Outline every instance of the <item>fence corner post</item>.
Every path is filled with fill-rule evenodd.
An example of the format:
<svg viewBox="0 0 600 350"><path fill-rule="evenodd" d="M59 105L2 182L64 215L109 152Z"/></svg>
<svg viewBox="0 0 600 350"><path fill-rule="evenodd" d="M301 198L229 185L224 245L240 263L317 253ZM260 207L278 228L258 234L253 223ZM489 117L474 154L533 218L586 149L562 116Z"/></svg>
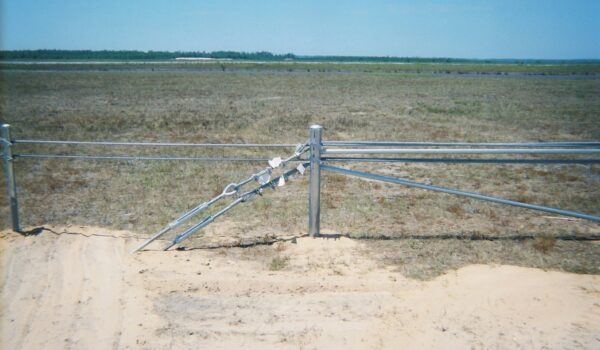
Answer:
<svg viewBox="0 0 600 350"><path fill-rule="evenodd" d="M320 175L321 171L320 167L321 161L322 133L322 126L315 124L310 127L310 138L309 142L310 152L310 167L309 190L309 225L308 232L311 237L319 236L320 232Z"/></svg>
<svg viewBox="0 0 600 350"><path fill-rule="evenodd" d="M21 232L19 220L18 203L17 198L16 181L14 172L12 148L10 129L10 124L2 124L0 137L2 138L3 150L3 164L5 176L11 216L12 228L14 232Z"/></svg>

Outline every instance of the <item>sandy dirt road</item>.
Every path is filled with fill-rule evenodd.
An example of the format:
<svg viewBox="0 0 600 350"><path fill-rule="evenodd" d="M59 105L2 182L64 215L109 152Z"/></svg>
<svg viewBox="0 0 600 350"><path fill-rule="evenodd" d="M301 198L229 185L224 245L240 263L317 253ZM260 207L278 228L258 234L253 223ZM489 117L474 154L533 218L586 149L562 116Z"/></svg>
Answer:
<svg viewBox="0 0 600 350"><path fill-rule="evenodd" d="M128 251L138 242L128 233L88 227L71 227L52 230L96 234L89 237L76 234L56 235L46 231L37 236L24 237L7 232L0 233L2 274L1 278L0 343L2 349L228 349L235 348L344 349L453 348L600 349L600 276L579 275L508 266L469 266L426 282L407 279L397 272L379 267L360 252L360 243L347 239L298 239L296 244L289 242L264 248L178 251L146 251L132 256ZM272 248L288 264L282 270L272 271L260 256Z"/></svg>

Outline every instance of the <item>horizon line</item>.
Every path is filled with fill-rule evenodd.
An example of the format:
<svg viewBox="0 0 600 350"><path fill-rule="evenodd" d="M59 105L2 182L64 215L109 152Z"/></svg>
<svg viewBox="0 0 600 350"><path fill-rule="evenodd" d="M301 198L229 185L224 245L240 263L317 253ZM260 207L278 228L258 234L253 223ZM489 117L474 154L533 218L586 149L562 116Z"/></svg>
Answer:
<svg viewBox="0 0 600 350"><path fill-rule="evenodd" d="M203 53L208 55L218 53L255 54L265 53L275 56L282 56L291 55L298 58L314 58L325 57L334 58L338 57L343 58L392 59L405 59L438 60L442 59L457 60L486 61L598 61L600 64L600 58L537 58L533 57L523 58L507 57L509 58L488 57L484 58L470 57L436 56L408 56L386 55L367 55L345 54L297 54L292 52L280 53L264 50L248 51L226 50L213 50L209 51L201 50L164 50L116 49L75 49L37 48L33 49L29 48L27 49L0 49L1 53L12 52L58 51L67 52L91 52L95 53L108 52L125 52L150 53L167 53L172 54L176 53L189 54ZM202 56L197 57L202 59Z"/></svg>

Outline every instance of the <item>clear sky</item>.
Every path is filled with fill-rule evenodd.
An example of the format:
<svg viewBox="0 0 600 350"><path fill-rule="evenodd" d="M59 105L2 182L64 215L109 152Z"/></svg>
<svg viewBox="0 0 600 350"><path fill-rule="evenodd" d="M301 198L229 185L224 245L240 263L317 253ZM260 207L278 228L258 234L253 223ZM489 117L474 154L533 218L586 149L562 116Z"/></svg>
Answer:
<svg viewBox="0 0 600 350"><path fill-rule="evenodd" d="M369 55L483 58L536 58L549 59L600 58L600 0L467 0L445 1L440 0L404 1L370 0L359 1L297 0L247 0L26 0L0 0L0 48L5 49L76 49L212 51L216 50L290 52L302 55Z"/></svg>

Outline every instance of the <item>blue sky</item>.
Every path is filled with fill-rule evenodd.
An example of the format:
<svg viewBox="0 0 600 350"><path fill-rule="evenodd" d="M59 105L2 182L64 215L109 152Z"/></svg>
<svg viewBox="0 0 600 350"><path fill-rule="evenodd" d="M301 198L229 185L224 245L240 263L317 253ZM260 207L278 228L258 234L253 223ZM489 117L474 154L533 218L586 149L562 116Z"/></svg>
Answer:
<svg viewBox="0 0 600 350"><path fill-rule="evenodd" d="M382 0L348 1L298 1L170 0L51 0L0 0L0 47L4 49L113 49L207 51L217 50L291 52L302 55L379 55L433 57L496 58L536 58L549 59L600 58L600 0L573 0L569 1L537 0L388 1Z"/></svg>

